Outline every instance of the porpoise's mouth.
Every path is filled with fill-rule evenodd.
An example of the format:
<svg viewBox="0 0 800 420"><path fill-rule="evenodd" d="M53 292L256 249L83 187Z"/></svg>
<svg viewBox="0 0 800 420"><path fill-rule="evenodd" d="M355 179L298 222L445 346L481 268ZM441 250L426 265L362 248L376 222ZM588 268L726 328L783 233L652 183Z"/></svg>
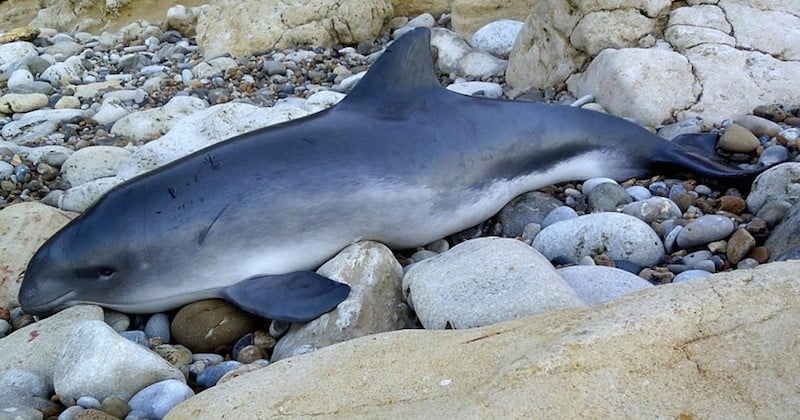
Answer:
<svg viewBox="0 0 800 420"><path fill-rule="evenodd" d="M69 305L65 304L78 293L72 290L71 290L64 294L48 301L43 303L25 302L21 302L23 311L26 313L39 316L46 316L52 314ZM20 301L29 299L22 299L22 295Z"/></svg>

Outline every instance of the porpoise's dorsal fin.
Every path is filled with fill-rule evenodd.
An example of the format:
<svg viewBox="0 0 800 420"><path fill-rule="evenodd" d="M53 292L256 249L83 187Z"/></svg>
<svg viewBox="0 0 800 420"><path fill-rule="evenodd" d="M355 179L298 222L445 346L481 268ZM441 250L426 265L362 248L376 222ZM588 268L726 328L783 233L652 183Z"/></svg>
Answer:
<svg viewBox="0 0 800 420"><path fill-rule="evenodd" d="M420 27L406 33L389 45L383 53L353 89L339 105L344 107L364 104L371 107L380 107L382 103L402 101L406 98L417 98L420 92L428 92L434 89L442 89L436 76L430 46L430 28Z"/></svg>

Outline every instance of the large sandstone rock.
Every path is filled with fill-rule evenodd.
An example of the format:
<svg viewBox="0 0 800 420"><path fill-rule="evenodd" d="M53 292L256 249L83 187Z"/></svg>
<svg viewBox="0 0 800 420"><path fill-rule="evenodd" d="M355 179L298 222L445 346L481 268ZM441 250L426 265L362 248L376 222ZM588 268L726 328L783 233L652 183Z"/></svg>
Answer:
<svg viewBox="0 0 800 420"><path fill-rule="evenodd" d="M166 2L139 0L119 0L115 1L101 0L83 0L79 1L69 0L18 0L20 1L0 2L0 27L6 29L30 23L34 26L52 28L63 31L87 31L91 33L99 33L104 30L115 31L137 20L146 20L150 22L159 22L164 20L168 9L174 2ZM181 0L181 4L187 7L208 3L208 0Z"/></svg>
<svg viewBox="0 0 800 420"><path fill-rule="evenodd" d="M502 19L509 19L522 21L527 18L535 4L541 0L515 0L493 1L469 0L452 0L452 25L454 30L466 39L471 39L472 35L481 27L491 22Z"/></svg>
<svg viewBox="0 0 800 420"><path fill-rule="evenodd" d="M453 0L393 0L392 2L395 16L401 16L414 17L423 13L429 13L435 17L450 11Z"/></svg>
<svg viewBox="0 0 800 420"><path fill-rule="evenodd" d="M293 48L300 45L356 44L361 41L377 39L393 15L391 0L308 0L301 2L285 0L222 0L202 7L197 22L197 44L203 48L206 57L210 58L227 53L237 56L246 55L256 51L264 51L274 48Z"/></svg>
<svg viewBox="0 0 800 420"><path fill-rule="evenodd" d="M586 418L628 417L633 418L793 418L800 409L796 386L800 380L800 358L796 357L800 324L800 279L796 275L800 262L767 264L756 269L709 276L708 280L658 287L626 296L598 308L565 310L470 330L442 331L407 330L370 336L328 347L309 355L291 358L210 389L180 404L166 419L200 418L339 417L401 418L418 417L504 417L533 418L570 416Z"/></svg>
<svg viewBox="0 0 800 420"><path fill-rule="evenodd" d="M513 94L532 88L543 89L568 80L570 89L577 95L594 94L598 102L613 113L633 118L651 125L700 116L707 127L733 115L741 115L764 103L797 103L800 99L800 46L800 20L797 2L749 2L742 0L720 0L716 5L698 1L672 10L672 2L665 0L604 0L589 2L575 2L568 0L540 0L532 9L512 51L506 75ZM682 56L680 65L675 57L661 72L641 71L642 67L657 70L667 53ZM763 31L764 27L778 27L777 31ZM610 65L608 57L614 57L614 65ZM623 49L636 51L622 54ZM621 51L602 51L607 48ZM672 98L675 92L681 97Z"/></svg>
<svg viewBox="0 0 800 420"><path fill-rule="evenodd" d="M18 305L18 295L23 274L30 259L39 246L74 217L75 215L37 202L14 204L0 211L0 307L12 307Z"/></svg>

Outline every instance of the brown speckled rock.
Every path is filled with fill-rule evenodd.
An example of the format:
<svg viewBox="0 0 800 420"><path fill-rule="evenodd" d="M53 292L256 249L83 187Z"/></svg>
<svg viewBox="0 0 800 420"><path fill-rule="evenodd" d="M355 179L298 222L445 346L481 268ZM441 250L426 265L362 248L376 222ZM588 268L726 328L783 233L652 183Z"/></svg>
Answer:
<svg viewBox="0 0 800 420"><path fill-rule="evenodd" d="M235 343L241 336L258 328L258 318L222 300L214 299L195 302L184 307L178 312L172 322L171 328L174 341L187 347L195 352L209 352L218 347Z"/></svg>
<svg viewBox="0 0 800 420"><path fill-rule="evenodd" d="M750 153L756 150L760 144L757 137L751 132L745 128L737 124L733 124L728 126L723 134L720 138L718 145L720 148L728 152L741 153Z"/></svg>
<svg viewBox="0 0 800 420"><path fill-rule="evenodd" d="M733 264L736 264L747 256L756 245L756 241L748 231L744 229L739 229L729 238L726 252L728 260Z"/></svg>

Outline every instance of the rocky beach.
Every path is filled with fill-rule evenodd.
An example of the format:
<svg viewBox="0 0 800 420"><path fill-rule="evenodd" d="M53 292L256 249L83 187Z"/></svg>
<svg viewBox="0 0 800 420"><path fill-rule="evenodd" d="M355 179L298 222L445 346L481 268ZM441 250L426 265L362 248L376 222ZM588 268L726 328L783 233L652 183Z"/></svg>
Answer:
<svg viewBox="0 0 800 420"><path fill-rule="evenodd" d="M71 4L53 1L34 14L21 2L0 2L0 7L0 178L0 419L143 419L308 417L462 416L671 417L783 418L800 410L799 328L800 184L800 9L790 2L625 0L575 4L562 0L528 1L491 7L462 0L427 4L384 0L284 2L237 1L175 6L160 11L134 0L125 4ZM89 305L75 306L40 320L19 308L18 292L28 261L40 245L114 186L201 149L252 130L313 115L343 100L392 41L417 27L429 27L438 80L449 90L469 96L579 107L630 119L665 139L709 133L697 150L740 169L764 169L752 183L725 183L667 171L642 179L595 178L559 184L521 195L480 225L414 249L393 249L368 239L351 244L316 270L321 275L351 285L350 296L335 309L310 322L290 325L257 317L221 300L204 300L158 314L128 314Z"/></svg>

